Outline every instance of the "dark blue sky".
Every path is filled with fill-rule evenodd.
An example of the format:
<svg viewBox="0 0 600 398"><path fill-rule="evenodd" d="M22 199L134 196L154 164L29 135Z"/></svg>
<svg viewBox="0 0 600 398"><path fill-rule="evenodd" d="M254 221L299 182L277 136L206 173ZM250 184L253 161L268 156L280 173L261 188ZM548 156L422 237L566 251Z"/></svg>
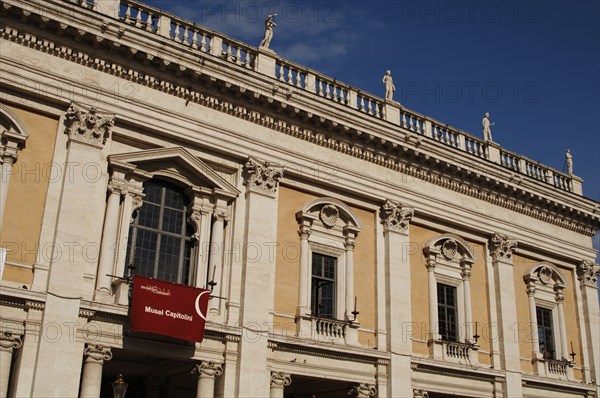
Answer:
<svg viewBox="0 0 600 398"><path fill-rule="evenodd" d="M484 112L491 112L494 140L504 147L562 171L566 149L572 149L575 174L584 179L584 195L600 202L600 1L347 1L238 1L148 0L147 3L254 45L258 45L262 37L265 16L273 12L278 14L271 48L284 57L374 94L383 96L382 77L386 69L391 69L397 89L395 96L404 106L481 137L481 119Z"/></svg>

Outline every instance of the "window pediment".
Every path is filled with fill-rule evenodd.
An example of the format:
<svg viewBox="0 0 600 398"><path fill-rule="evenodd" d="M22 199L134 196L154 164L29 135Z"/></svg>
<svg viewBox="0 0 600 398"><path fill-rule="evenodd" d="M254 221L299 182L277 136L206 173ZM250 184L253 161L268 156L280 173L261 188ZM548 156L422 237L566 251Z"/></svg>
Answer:
<svg viewBox="0 0 600 398"><path fill-rule="evenodd" d="M431 261L441 264L451 265L455 264L457 266L460 264L471 264L475 262L475 257L467 242L466 242L460 237L453 234L443 234L429 241L423 250L426 257Z"/></svg>
<svg viewBox="0 0 600 398"><path fill-rule="evenodd" d="M297 219L309 219L313 221L319 220L324 228L335 230L350 229L357 233L363 228L363 224L353 211L344 203L336 199L328 197L322 197L307 203L303 207L296 215Z"/></svg>
<svg viewBox="0 0 600 398"><path fill-rule="evenodd" d="M565 289L564 288L568 285L565 279L559 271L553 264L546 262L540 262L529 267L524 275L524 281L529 285L534 285L539 289L552 291Z"/></svg>
<svg viewBox="0 0 600 398"><path fill-rule="evenodd" d="M223 178L210 166L193 155L188 151L181 147L176 147L172 148L163 148L113 155L109 156L109 164L124 166L133 170L137 169L142 170L149 175L149 178L156 177L161 177L172 180L177 181L186 185L208 187L220 196L230 199L237 197L240 192L237 188Z"/></svg>

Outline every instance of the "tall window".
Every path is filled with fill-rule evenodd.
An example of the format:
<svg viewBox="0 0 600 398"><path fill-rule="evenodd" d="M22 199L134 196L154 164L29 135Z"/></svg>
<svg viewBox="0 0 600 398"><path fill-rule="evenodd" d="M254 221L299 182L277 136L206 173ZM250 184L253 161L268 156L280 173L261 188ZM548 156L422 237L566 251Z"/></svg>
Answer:
<svg viewBox="0 0 600 398"><path fill-rule="evenodd" d="M457 322L456 287L442 284L437 284L438 312L438 316L439 334L443 340L452 341L457 341Z"/></svg>
<svg viewBox="0 0 600 398"><path fill-rule="evenodd" d="M312 257L312 277L311 300L311 310L313 315L334 319L336 316L336 304L335 300L336 292L336 258L319 254L313 252Z"/></svg>
<svg viewBox="0 0 600 398"><path fill-rule="evenodd" d="M161 181L152 180L144 184L145 197L143 204L139 210L130 229L127 254L127 264L133 263L136 268L136 274L184 284L188 284L190 280L190 261L192 246L191 237L193 233L193 228L186 220L188 201L182 190L177 186Z"/></svg>
<svg viewBox="0 0 600 398"><path fill-rule="evenodd" d="M536 307L536 311L538 331L539 349L545 359L556 359L554 344L553 326L552 315L552 311L548 309L540 307Z"/></svg>

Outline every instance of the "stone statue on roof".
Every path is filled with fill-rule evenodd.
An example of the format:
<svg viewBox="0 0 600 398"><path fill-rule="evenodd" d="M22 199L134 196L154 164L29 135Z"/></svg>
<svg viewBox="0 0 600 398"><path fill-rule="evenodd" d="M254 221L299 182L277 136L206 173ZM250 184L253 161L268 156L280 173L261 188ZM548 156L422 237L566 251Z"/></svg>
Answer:
<svg viewBox="0 0 600 398"><path fill-rule="evenodd" d="M489 116L489 112L486 112L483 118L482 122L483 130L484 140L492 142L492 137L491 128L494 124L495 123L490 123Z"/></svg>
<svg viewBox="0 0 600 398"><path fill-rule="evenodd" d="M565 161L567 170L567 174L572 175L573 173L573 161L572 156L570 152L570 149L567 149L565 156Z"/></svg>
<svg viewBox="0 0 600 398"><path fill-rule="evenodd" d="M265 48L269 48L269 46L273 36L273 29L276 25L276 24L273 20L273 18L278 15L276 14L270 14L272 15L268 15L265 21L265 30L264 37L259 46L260 47Z"/></svg>
<svg viewBox="0 0 600 398"><path fill-rule="evenodd" d="M385 85L385 99L388 100L393 100L393 95L395 91L395 87L393 81L390 70L387 70L385 75L384 76L382 81Z"/></svg>

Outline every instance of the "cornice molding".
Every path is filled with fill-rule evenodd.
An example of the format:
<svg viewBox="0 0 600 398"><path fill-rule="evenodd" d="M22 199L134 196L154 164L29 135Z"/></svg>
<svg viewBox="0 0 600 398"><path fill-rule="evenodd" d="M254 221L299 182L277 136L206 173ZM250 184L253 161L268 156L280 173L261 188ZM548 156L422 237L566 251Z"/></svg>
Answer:
<svg viewBox="0 0 600 398"><path fill-rule="evenodd" d="M268 344L269 349L276 351L286 352L317 357L333 359L361 363L366 363L376 365L378 364L381 357L372 356L368 356L361 353L341 352L334 347L330 350L326 348L309 346L301 344L294 344L276 341L269 341Z"/></svg>
<svg viewBox="0 0 600 398"><path fill-rule="evenodd" d="M111 40L112 38L102 38L103 46L125 50L132 63L152 64L158 67L161 76L168 76L174 80L185 76L194 83L201 79L218 94L198 91L171 81L158 78L130 67L124 67L115 62L89 54L82 50L58 44L50 40L21 33L14 27L5 26L0 33L2 38L66 59L187 100L195 103L354 157L442 187L587 236L593 236L600 227L600 215L587 213L512 184L479 172L465 169L464 165L454 164L424 153L423 143L412 148L401 142L399 137L397 142L359 131L322 116L300 109L270 95L220 80L206 74L205 68L192 69ZM95 34L47 17L36 17L29 12L26 21L32 24L36 21L41 28L53 25L59 34L73 36L81 41L85 38L97 42ZM11 8L11 16L25 12L15 5L2 2L3 13L7 14ZM261 113L249 105L259 102ZM307 128L308 123L319 131ZM239 105L240 99L246 100L244 105ZM228 98L234 98L237 103L230 102ZM298 124L288 121L296 119ZM232 68L239 66L226 64Z"/></svg>

